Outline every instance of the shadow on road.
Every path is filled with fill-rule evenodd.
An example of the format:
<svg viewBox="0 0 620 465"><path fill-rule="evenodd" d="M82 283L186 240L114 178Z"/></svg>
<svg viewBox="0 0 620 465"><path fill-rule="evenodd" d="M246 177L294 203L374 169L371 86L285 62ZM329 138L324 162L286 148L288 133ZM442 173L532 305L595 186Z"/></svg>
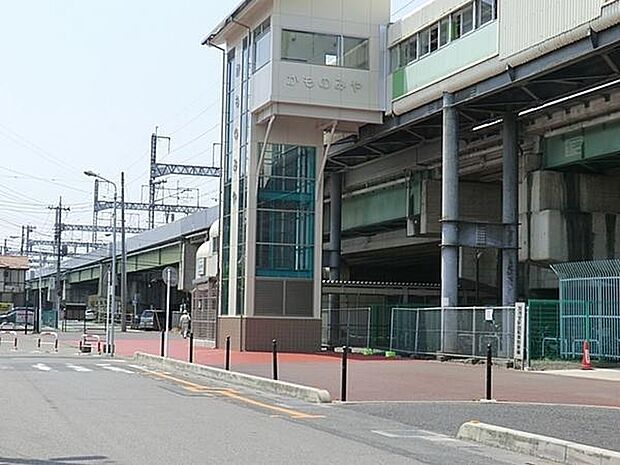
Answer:
<svg viewBox="0 0 620 465"><path fill-rule="evenodd" d="M0 465L20 464L37 465L85 465L98 464L96 465L111 464L115 462L109 461L107 456L95 455L91 456L56 457L47 459L0 457Z"/></svg>

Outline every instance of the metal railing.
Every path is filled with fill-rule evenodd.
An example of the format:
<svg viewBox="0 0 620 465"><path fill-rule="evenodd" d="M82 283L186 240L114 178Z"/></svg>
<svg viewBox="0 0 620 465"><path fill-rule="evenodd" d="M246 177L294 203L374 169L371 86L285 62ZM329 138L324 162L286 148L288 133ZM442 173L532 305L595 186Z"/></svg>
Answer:
<svg viewBox="0 0 620 465"><path fill-rule="evenodd" d="M323 309L321 313L322 317L322 343L326 345L339 346L346 345L350 347L360 347L371 348L371 334L372 332L371 319L372 312L370 307L362 307L360 308L345 308Z"/></svg>
<svg viewBox="0 0 620 465"><path fill-rule="evenodd" d="M393 308L391 312L390 349L398 352L423 355L440 354L474 357L486 357L487 344L491 344L494 354L501 358L512 358L514 347L514 329L515 307L435 307L433 308Z"/></svg>
<svg viewBox="0 0 620 465"><path fill-rule="evenodd" d="M570 358L582 357L583 340L588 340L590 347L590 355L601 359L620 360L620 260L603 260L595 261L557 264L551 267L560 280L560 332L559 336L560 356Z"/></svg>

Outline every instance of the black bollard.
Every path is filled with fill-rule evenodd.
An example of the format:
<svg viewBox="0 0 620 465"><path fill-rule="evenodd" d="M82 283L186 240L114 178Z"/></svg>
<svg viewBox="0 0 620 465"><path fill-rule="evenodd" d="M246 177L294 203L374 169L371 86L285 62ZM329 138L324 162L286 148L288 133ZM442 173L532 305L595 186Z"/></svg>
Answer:
<svg viewBox="0 0 620 465"><path fill-rule="evenodd" d="M190 332L189 337L189 363L193 363L193 352L194 339L193 332Z"/></svg>
<svg viewBox="0 0 620 465"><path fill-rule="evenodd" d="M161 333L161 339L160 352L160 356L162 357L164 356L165 342L165 330L162 330Z"/></svg>
<svg viewBox="0 0 620 465"><path fill-rule="evenodd" d="M225 359L225 370L229 371L230 369L230 347L231 343L230 340L230 336L226 336L226 340Z"/></svg>
<svg viewBox="0 0 620 465"><path fill-rule="evenodd" d="M273 378L274 380L278 380L278 372L277 351L277 340L273 338L272 343L272 351L273 357L272 364L273 362L272 368Z"/></svg>
<svg viewBox="0 0 620 465"><path fill-rule="evenodd" d="M487 346L486 369L486 400L492 400L492 347L490 343Z"/></svg>
<svg viewBox="0 0 620 465"><path fill-rule="evenodd" d="M342 367L341 390L341 401L344 402L346 401L347 393L347 376L348 354L349 349L347 344L343 347L342 362Z"/></svg>

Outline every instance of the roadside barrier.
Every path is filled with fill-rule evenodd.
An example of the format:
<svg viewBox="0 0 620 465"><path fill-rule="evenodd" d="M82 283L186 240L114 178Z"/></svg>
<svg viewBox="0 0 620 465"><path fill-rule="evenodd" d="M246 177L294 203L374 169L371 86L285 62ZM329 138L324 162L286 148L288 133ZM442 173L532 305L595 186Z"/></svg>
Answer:
<svg viewBox="0 0 620 465"><path fill-rule="evenodd" d="M274 380L278 380L278 370L277 349L277 340L273 338L272 343L272 370L273 378Z"/></svg>
<svg viewBox="0 0 620 465"><path fill-rule="evenodd" d="M10 330L0 330L0 345L2 338L2 334L7 334L13 336L14 341L13 342L13 350L17 350L18 348L18 339L16 331Z"/></svg>
<svg viewBox="0 0 620 465"><path fill-rule="evenodd" d="M43 344L48 345L53 345L54 349L54 351L58 352L58 337L57 333L53 332L41 332L37 342L37 347L40 348ZM41 339L45 336L46 337L51 337L54 339L51 341L45 341Z"/></svg>
<svg viewBox="0 0 620 465"><path fill-rule="evenodd" d="M226 371L230 371L230 356L231 340L230 335L226 336L226 340L225 361L225 369Z"/></svg>
<svg viewBox="0 0 620 465"><path fill-rule="evenodd" d="M85 353L91 353L96 346L97 353L100 354L102 353L101 346L101 338L97 335L87 334L83 334L79 342L79 348L80 352Z"/></svg>
<svg viewBox="0 0 620 465"><path fill-rule="evenodd" d="M341 383L341 401L346 403L347 393L347 382L348 360L348 355L349 349L348 345L343 346L342 358L342 362Z"/></svg>
<svg viewBox="0 0 620 465"><path fill-rule="evenodd" d="M486 394L485 399L488 401L492 400L492 346L490 343L487 345L486 368Z"/></svg>

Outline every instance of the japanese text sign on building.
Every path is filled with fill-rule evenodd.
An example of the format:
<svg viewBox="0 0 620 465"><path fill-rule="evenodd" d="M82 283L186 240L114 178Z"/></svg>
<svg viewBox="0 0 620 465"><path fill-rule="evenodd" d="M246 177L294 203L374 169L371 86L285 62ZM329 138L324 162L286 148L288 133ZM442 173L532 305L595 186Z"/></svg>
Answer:
<svg viewBox="0 0 620 465"><path fill-rule="evenodd" d="M317 89L324 90L328 90L332 89L341 92L348 90L354 93L357 93L361 91L363 87L362 83L356 80L346 80L338 78L331 79L326 77L318 78L306 75L288 74L285 79L285 85L290 88L297 87L303 87L310 90Z"/></svg>

